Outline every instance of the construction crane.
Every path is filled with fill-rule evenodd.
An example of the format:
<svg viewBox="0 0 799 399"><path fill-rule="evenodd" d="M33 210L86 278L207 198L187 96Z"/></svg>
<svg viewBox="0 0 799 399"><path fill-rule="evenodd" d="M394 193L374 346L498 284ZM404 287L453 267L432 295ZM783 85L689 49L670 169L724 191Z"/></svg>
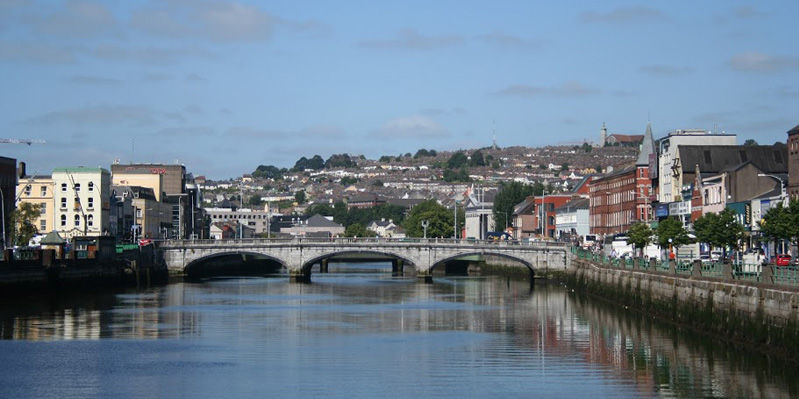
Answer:
<svg viewBox="0 0 799 399"><path fill-rule="evenodd" d="M30 146L32 144L43 144L46 142L43 140L19 139L18 139L0 138L0 143L13 144L26 144Z"/></svg>

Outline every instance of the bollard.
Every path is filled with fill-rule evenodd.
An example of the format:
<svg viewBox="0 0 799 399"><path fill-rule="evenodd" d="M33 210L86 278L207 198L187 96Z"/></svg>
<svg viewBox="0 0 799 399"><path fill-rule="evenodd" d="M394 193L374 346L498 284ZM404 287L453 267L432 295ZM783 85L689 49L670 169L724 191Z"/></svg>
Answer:
<svg viewBox="0 0 799 399"><path fill-rule="evenodd" d="M692 273L691 276L694 277L700 277L702 276L701 272L702 264L700 260L694 260L693 263Z"/></svg>
<svg viewBox="0 0 799 399"><path fill-rule="evenodd" d="M732 265L731 263L725 261L724 263L723 261L723 278L727 280L733 280L734 278L733 272Z"/></svg>
<svg viewBox="0 0 799 399"><path fill-rule="evenodd" d="M769 265L764 265L761 267L761 271L760 282L767 284L774 284L774 268L775 266L768 264Z"/></svg>
<svg viewBox="0 0 799 399"><path fill-rule="evenodd" d="M676 273L676 260L674 259L670 259L669 262L669 274L675 275Z"/></svg>

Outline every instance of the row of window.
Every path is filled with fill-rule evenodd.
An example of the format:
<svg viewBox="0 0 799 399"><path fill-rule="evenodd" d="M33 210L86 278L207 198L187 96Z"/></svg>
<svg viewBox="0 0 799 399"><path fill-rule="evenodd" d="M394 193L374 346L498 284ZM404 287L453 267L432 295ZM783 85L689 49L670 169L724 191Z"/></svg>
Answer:
<svg viewBox="0 0 799 399"><path fill-rule="evenodd" d="M212 214L209 216L213 219L221 219L225 220L240 219L267 219L269 215L255 214L249 214L245 215L241 214L220 215Z"/></svg>
<svg viewBox="0 0 799 399"><path fill-rule="evenodd" d="M66 209L68 204L68 198L64 197L60 200L61 207L62 209ZM90 197L87 200L87 208L89 209L93 209L94 207L94 198ZM79 198L75 198L75 204L74 204L76 208L80 206Z"/></svg>
<svg viewBox="0 0 799 399"><path fill-rule="evenodd" d="M61 215L60 219L60 223L62 227L68 226L67 225L67 216L65 215ZM74 226L76 227L80 227L80 215L74 215ZM93 225L93 215L88 215L87 218L87 222L86 222L88 227L92 227ZM44 226L45 225L44 221L42 221L42 225Z"/></svg>
<svg viewBox="0 0 799 399"><path fill-rule="evenodd" d="M31 196L32 192L32 185L29 184L24 187L24 194L27 196ZM44 197L48 195L47 186L40 186L40 196ZM61 183L61 192L67 192L68 187L68 183ZM88 191L94 191L94 182L88 182L87 187ZM81 183L74 183L74 191L80 191L81 187Z"/></svg>

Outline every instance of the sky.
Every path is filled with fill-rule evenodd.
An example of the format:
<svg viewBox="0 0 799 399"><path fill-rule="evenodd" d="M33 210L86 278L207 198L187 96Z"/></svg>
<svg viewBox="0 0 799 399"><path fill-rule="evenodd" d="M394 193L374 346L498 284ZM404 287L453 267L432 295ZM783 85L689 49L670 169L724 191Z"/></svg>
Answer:
<svg viewBox="0 0 799 399"><path fill-rule="evenodd" d="M739 144L750 138L764 145L787 140L786 132L799 123L799 1L692 1L642 2L425 0L381 1L198 1L184 0L68 1L0 0L0 97L0 138L44 140L35 144L2 144L0 155L26 162L29 173L49 174L55 166L108 166L113 163L183 163L191 173L214 179L232 178L254 171L259 164L291 168L300 157L361 154L371 159L426 149L449 151L491 146L494 134L499 146L547 146L597 141L603 122L611 134L643 134L650 120L656 139L676 129L704 128L737 135Z"/></svg>

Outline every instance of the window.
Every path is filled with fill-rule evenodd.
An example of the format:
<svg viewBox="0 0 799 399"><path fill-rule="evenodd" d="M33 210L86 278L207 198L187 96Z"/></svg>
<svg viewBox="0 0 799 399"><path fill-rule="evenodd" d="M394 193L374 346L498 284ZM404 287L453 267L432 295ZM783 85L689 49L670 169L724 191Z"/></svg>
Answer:
<svg viewBox="0 0 799 399"><path fill-rule="evenodd" d="M87 224L89 227L93 226L93 215L88 215L87 220Z"/></svg>
<svg viewBox="0 0 799 399"><path fill-rule="evenodd" d="M93 208L94 204L94 199L91 197L89 197L88 200L88 208L91 209Z"/></svg>
<svg viewBox="0 0 799 399"><path fill-rule="evenodd" d="M88 185L88 191L93 191L94 187L94 186L93 182L89 182Z"/></svg>
<svg viewBox="0 0 799 399"><path fill-rule="evenodd" d="M45 219L41 219L43 220L40 220L40 226L39 230L42 232L48 231L47 230L47 224Z"/></svg>
<svg viewBox="0 0 799 399"><path fill-rule="evenodd" d="M65 197L61 198L61 207L62 209L66 209L67 207L67 199L68 198Z"/></svg>
<svg viewBox="0 0 799 399"><path fill-rule="evenodd" d="M41 216L46 215L47 211L47 203L40 203L40 214L43 215Z"/></svg>
<svg viewBox="0 0 799 399"><path fill-rule="evenodd" d="M81 226L80 225L80 217L79 215L75 215L74 218L74 225L77 227Z"/></svg>
<svg viewBox="0 0 799 399"><path fill-rule="evenodd" d="M67 185L66 183L62 183L61 186L61 190L62 192L66 192L67 190Z"/></svg>
<svg viewBox="0 0 799 399"><path fill-rule="evenodd" d="M138 208L136 210L136 216L137 218L141 218L142 216L142 210Z"/></svg>
<svg viewBox="0 0 799 399"><path fill-rule="evenodd" d="M66 215L61 215L60 220L61 218L61 226L66 226L67 223L67 219Z"/></svg>
<svg viewBox="0 0 799 399"><path fill-rule="evenodd" d="M30 196L31 195L31 191L32 189L31 185L26 185L24 189L24 193L26 196Z"/></svg>
<svg viewBox="0 0 799 399"><path fill-rule="evenodd" d="M47 186L41 186L40 190L42 198L43 197L47 196Z"/></svg>
<svg viewBox="0 0 799 399"><path fill-rule="evenodd" d="M80 183L75 183L74 185L74 189L76 192L80 191Z"/></svg>

